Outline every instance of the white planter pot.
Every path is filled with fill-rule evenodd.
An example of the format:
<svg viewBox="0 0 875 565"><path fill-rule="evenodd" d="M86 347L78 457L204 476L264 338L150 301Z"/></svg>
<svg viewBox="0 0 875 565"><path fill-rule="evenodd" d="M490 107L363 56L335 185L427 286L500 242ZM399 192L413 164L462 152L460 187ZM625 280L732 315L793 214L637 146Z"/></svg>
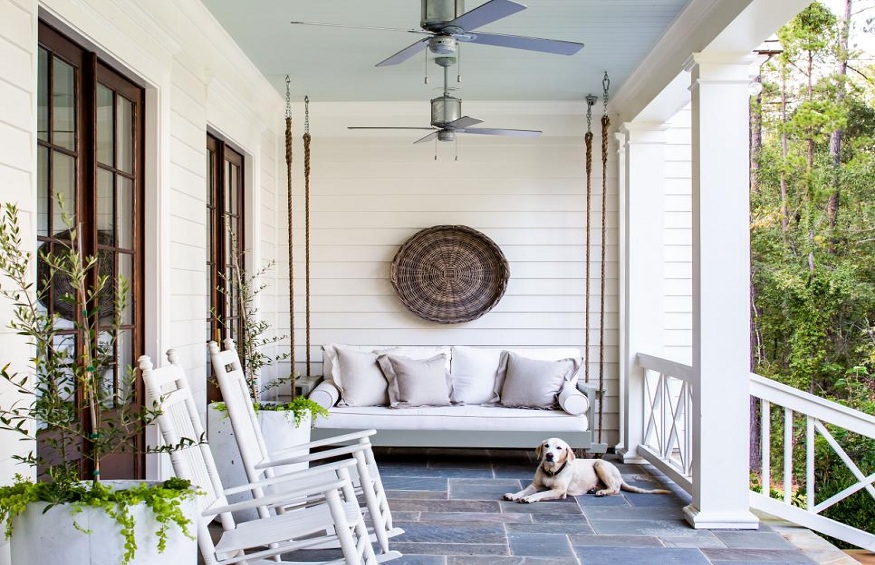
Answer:
<svg viewBox="0 0 875 565"><path fill-rule="evenodd" d="M227 412L223 410L218 410L212 405L208 405L208 420L207 437L224 489L242 485L248 482L246 476L241 457ZM309 413L302 419L300 426L296 427L292 413L287 411L257 411L257 415L268 452L273 453L292 448L310 441L311 421ZM235 521L246 521L257 518L256 510L234 512ZM274 471L278 474L308 467L307 463L279 467ZM230 503L251 499L247 493L229 496Z"/></svg>
<svg viewBox="0 0 875 565"><path fill-rule="evenodd" d="M31 503L26 510L15 518L13 535L10 541L11 563L16 565L66 563L81 565L118 565L123 562L124 544L120 526L103 509L86 507L80 512L73 515L71 506L67 504L57 505L44 512L47 503ZM134 557L129 563L133 565L152 565L156 563L193 564L197 559L197 545L196 541L198 513L196 502L192 499L182 501L184 513L191 521L187 529L192 538L186 537L175 524L171 525L166 548L162 553L158 551L157 523L151 510L143 503L129 507L135 523L134 531L137 547ZM140 484L144 481L105 481L105 484L123 486ZM74 522L81 528L74 527Z"/></svg>

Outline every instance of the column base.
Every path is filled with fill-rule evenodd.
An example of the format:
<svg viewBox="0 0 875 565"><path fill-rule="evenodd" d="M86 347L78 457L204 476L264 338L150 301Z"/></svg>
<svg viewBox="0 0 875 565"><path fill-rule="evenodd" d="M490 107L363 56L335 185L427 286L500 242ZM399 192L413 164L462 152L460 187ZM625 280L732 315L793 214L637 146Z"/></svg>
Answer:
<svg viewBox="0 0 875 565"><path fill-rule="evenodd" d="M624 447L615 447L615 452L621 459L623 464L644 464L649 462L637 453L637 450L632 449L628 449Z"/></svg>
<svg viewBox="0 0 875 565"><path fill-rule="evenodd" d="M759 526L759 518L749 511L735 512L703 512L691 504L683 508L684 516L687 522L695 529L725 529L756 530Z"/></svg>

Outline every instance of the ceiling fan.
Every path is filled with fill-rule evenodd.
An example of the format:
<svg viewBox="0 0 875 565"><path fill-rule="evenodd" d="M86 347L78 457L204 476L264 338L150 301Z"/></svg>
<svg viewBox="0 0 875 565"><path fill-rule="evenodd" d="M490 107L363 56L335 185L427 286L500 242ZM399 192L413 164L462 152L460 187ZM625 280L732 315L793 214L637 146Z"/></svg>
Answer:
<svg viewBox="0 0 875 565"><path fill-rule="evenodd" d="M482 123L482 120L462 115L461 106L461 99L449 95L447 83L448 67L454 63L455 59L448 57L436 57L435 62L444 68L444 83L443 94L431 100L431 127L358 126L351 126L347 129L375 129L432 130L428 134L413 143L421 143L436 139L440 141L455 141L457 133L468 134L499 135L503 136L538 137L542 132L537 130L503 129L491 128L475 128L469 127Z"/></svg>
<svg viewBox="0 0 875 565"><path fill-rule="evenodd" d="M440 56L451 56L456 53L459 41L557 54L571 55L579 51L585 45L581 43L522 36L477 32L477 28L524 10L528 6L509 0L491 0L467 12L464 9L464 0L422 0L421 30L403 30L392 28L353 26L334 24L292 21L291 24L409 32L427 36L377 64L378 67L399 64L428 48L434 54Z"/></svg>

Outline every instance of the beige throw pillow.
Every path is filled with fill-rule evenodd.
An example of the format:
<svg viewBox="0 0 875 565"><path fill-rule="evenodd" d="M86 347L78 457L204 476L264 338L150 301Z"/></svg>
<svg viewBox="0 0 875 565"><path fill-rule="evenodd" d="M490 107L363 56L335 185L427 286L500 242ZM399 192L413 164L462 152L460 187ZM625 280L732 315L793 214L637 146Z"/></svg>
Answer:
<svg viewBox="0 0 875 565"><path fill-rule="evenodd" d="M390 406L395 407L422 406L443 406L450 405L452 392L450 378L446 368L447 359L443 353L426 360L416 360L406 357L387 354L378 356L378 363L388 381L388 393Z"/></svg>
<svg viewBox="0 0 875 565"><path fill-rule="evenodd" d="M531 359L503 350L500 359L493 402L509 407L534 408L550 409L556 407L557 397L566 382L571 381L575 376L580 364L579 359L566 359L555 361L548 361Z"/></svg>
<svg viewBox="0 0 875 565"><path fill-rule="evenodd" d="M384 406L389 403L388 392L388 383L377 362L377 354L372 352L365 352L343 347L336 347L336 355L337 371L335 371L335 384L341 393L340 405L351 406Z"/></svg>

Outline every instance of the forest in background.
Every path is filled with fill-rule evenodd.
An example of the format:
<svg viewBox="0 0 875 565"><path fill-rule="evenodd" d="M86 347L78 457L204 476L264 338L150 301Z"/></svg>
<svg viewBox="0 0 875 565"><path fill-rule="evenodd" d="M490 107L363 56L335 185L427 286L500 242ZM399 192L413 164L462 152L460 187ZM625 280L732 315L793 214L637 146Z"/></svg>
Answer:
<svg viewBox="0 0 875 565"><path fill-rule="evenodd" d="M777 32L777 41L769 41L762 51L761 92L751 97L751 147L752 371L875 416L875 66L872 54L853 49L851 29L872 35L875 1L843 0L838 15L817 1ZM856 481L822 438L817 438L817 503ZM864 489L824 512L863 530L875 532L875 504ZM830 429L865 475L875 472L875 441ZM773 413L773 465L780 469L782 418ZM804 446L804 419L794 420L795 441ZM794 495L805 494L804 468L799 468ZM752 453L752 472L758 471L757 454Z"/></svg>

